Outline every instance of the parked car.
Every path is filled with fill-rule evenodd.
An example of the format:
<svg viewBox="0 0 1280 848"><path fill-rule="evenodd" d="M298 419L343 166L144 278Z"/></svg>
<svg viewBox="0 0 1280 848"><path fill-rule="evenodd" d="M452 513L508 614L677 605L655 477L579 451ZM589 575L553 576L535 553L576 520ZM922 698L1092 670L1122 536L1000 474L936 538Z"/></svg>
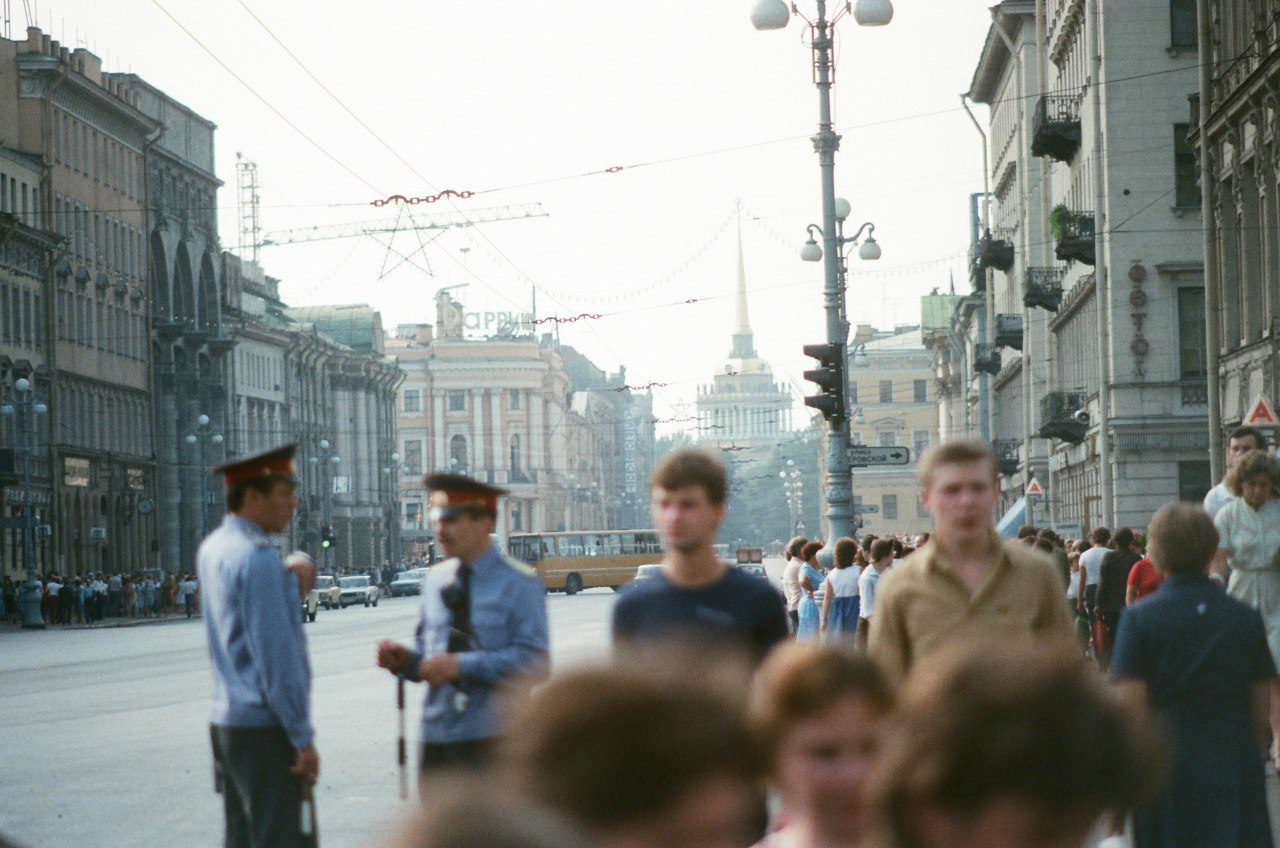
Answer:
<svg viewBox="0 0 1280 848"><path fill-rule="evenodd" d="M366 607L377 606L379 595L378 587L371 582L367 575L340 577L338 581L340 592L338 605L340 609L346 606L361 603Z"/></svg>
<svg viewBox="0 0 1280 848"><path fill-rule="evenodd" d="M420 594L422 580L427 572L427 568L416 568L396 573L390 584L390 593L392 597L398 597L402 595Z"/></svg>
<svg viewBox="0 0 1280 848"><path fill-rule="evenodd" d="M313 622L316 620L319 603L320 592L313 586L301 602L302 617L304 622Z"/></svg>
<svg viewBox="0 0 1280 848"><path fill-rule="evenodd" d="M767 574L763 565L756 563L740 563L735 566L743 572L749 575L763 579L767 579Z"/></svg>
<svg viewBox="0 0 1280 848"><path fill-rule="evenodd" d="M313 587L313 593L317 594L318 604L326 609L332 609L339 606L339 598L340 590L336 578L332 575L317 575Z"/></svg>

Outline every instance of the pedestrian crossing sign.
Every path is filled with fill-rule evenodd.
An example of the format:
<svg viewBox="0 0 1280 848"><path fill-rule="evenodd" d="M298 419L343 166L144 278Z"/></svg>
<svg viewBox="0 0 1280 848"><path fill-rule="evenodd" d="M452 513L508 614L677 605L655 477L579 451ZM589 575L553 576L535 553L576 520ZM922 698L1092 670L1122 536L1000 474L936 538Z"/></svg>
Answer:
<svg viewBox="0 0 1280 848"><path fill-rule="evenodd" d="M1280 421L1273 410L1264 397L1259 396L1253 405L1249 414L1244 420L1244 424L1251 426L1276 427Z"/></svg>
<svg viewBox="0 0 1280 848"><path fill-rule="evenodd" d="M1044 490L1036 478L1032 477L1029 482L1024 493L1028 496L1044 496Z"/></svg>

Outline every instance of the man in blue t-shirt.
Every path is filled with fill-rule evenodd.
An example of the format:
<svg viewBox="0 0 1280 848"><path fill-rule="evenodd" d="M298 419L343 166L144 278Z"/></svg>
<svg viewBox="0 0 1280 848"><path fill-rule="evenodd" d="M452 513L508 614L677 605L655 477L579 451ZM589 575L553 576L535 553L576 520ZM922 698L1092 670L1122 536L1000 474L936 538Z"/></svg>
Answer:
<svg viewBox="0 0 1280 848"><path fill-rule="evenodd" d="M725 512L726 478L723 466L713 455L697 450L681 450L668 455L654 470L651 480L651 514L666 551L659 576L632 585L619 597L613 612L612 629L615 645L641 641L693 641L699 646L744 649L756 662L788 635L784 599L767 581L748 574L716 557L714 547L716 532Z"/></svg>

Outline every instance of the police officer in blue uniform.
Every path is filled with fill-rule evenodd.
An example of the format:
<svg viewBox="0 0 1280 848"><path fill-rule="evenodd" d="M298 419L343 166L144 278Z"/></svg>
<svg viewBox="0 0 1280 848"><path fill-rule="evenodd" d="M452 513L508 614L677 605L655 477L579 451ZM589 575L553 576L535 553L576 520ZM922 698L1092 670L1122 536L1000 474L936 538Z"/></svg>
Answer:
<svg viewBox="0 0 1280 848"><path fill-rule="evenodd" d="M213 469L225 476L228 515L200 546L197 558L204 619L213 666L214 687L211 728L216 784L223 795L227 848L276 848L314 844L314 833L304 833L302 809L319 774L319 761L311 715L310 695L311 675L299 609L299 579L287 569L267 536L285 530L298 503L292 459L297 445L291 445Z"/></svg>
<svg viewBox="0 0 1280 848"><path fill-rule="evenodd" d="M457 474L435 474L425 477L435 541L451 559L429 568L421 587L419 620L413 649L386 639L377 645L377 664L399 676L428 684L420 728L420 776L448 767L477 768L488 760L500 723L500 690L518 679L527 683L545 677L549 668L548 631L544 587L533 568L503 555L490 539L496 520L498 497L508 492Z"/></svg>

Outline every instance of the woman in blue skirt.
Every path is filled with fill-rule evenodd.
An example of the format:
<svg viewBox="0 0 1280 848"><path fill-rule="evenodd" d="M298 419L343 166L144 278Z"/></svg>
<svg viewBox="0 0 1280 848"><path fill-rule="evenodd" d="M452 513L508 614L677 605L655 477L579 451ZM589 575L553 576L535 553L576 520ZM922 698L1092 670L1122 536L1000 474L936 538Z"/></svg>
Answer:
<svg viewBox="0 0 1280 848"><path fill-rule="evenodd" d="M855 634L860 608L860 599L858 585L861 569L854 562L857 546L853 539L842 537L836 543L834 549L834 570L827 576L821 614L821 630L829 640L838 641L843 638L852 640Z"/></svg>
<svg viewBox="0 0 1280 848"><path fill-rule="evenodd" d="M796 635L798 641L817 640L820 633L820 605L823 598L817 597L822 591L824 575L816 559L816 554L823 548L823 542L815 540L805 545L801 552L803 562L799 577L801 596L798 608L798 625Z"/></svg>

